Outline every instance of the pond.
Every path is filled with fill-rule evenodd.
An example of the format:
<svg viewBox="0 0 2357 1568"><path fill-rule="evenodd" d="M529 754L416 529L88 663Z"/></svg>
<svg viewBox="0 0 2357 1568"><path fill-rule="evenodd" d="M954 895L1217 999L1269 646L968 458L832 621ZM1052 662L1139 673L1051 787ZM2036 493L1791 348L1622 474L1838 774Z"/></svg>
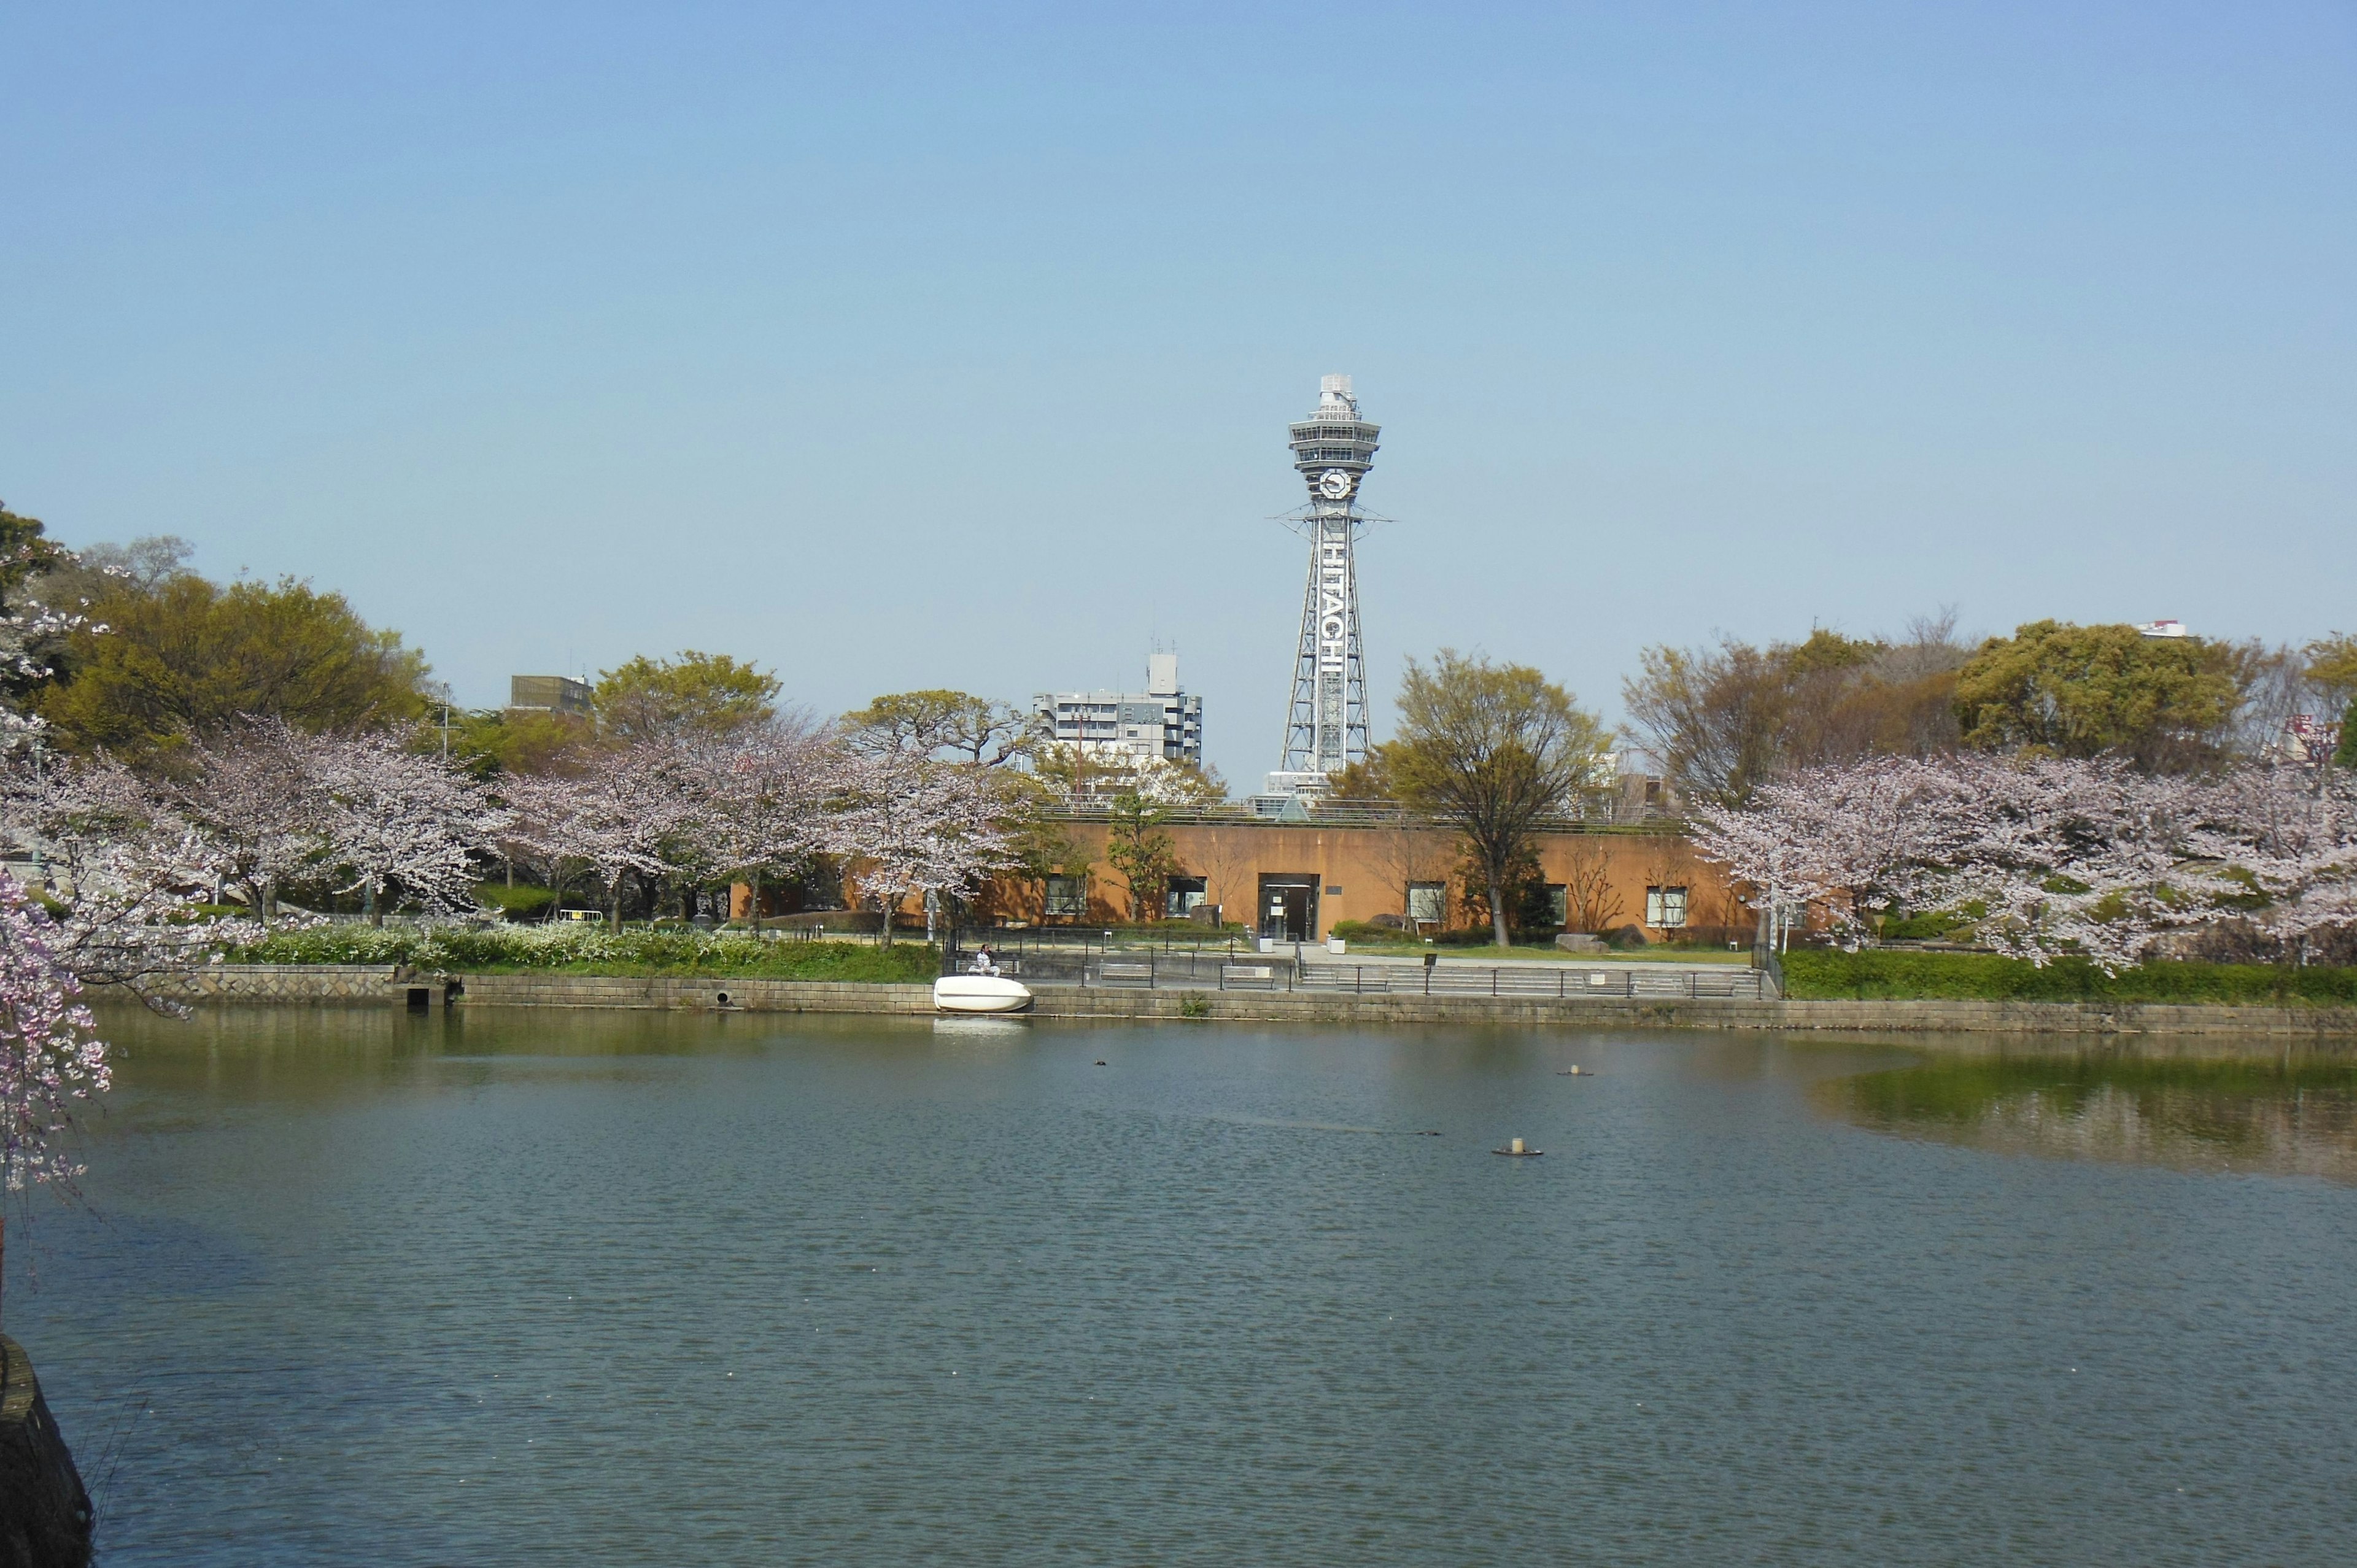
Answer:
<svg viewBox="0 0 2357 1568"><path fill-rule="evenodd" d="M121 1085L85 1141L87 1210L41 1206L30 1237L11 1224L5 1305L101 1501L105 1563L2254 1563L2337 1560L2356 1526L2357 1073L2341 1064L1930 1055L1899 1046L1659 1032L1340 1031L490 1011L437 1015L291 1008L210 1011L186 1024L117 1014ZM1544 1158L1491 1155L1518 1134Z"/></svg>

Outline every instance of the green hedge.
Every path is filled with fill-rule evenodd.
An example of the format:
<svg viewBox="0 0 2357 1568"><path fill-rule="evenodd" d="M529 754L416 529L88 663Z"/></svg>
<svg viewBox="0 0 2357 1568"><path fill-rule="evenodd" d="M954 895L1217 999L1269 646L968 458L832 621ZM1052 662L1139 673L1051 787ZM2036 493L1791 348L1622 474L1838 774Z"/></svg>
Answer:
<svg viewBox="0 0 2357 1568"><path fill-rule="evenodd" d="M511 919L538 918L546 913L556 897L552 890L543 886L525 885L510 886L501 883L486 882L476 885L474 891L477 898L486 908L500 911Z"/></svg>
<svg viewBox="0 0 2357 1568"><path fill-rule="evenodd" d="M1857 952L1809 950L1783 954L1787 994L1796 999L1979 999L2075 1002L2277 1004L2287 1001L2318 1004L2357 1005L2357 969L2314 967L2287 971L2266 966L2166 961L2149 963L2111 977L2083 959L2061 959L2043 966L1996 955L1870 950Z"/></svg>
<svg viewBox="0 0 2357 1568"><path fill-rule="evenodd" d="M282 932L229 955L231 961L289 963L403 963L431 971L492 972L542 971L625 975L709 975L880 983L928 982L940 972L939 950L917 940L883 947L863 942L772 940L724 933L709 935L689 929L612 933L595 927L438 928L425 929L341 924Z"/></svg>
<svg viewBox="0 0 2357 1568"><path fill-rule="evenodd" d="M1329 934L1340 937L1350 942L1405 944L1415 943L1420 940L1409 931L1397 928L1376 925L1371 922L1344 920L1335 922L1329 929Z"/></svg>

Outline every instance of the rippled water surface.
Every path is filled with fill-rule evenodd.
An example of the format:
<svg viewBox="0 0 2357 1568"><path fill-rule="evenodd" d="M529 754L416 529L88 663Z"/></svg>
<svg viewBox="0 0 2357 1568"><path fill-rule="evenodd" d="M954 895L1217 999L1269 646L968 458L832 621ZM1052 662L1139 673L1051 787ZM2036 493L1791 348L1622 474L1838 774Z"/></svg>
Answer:
<svg viewBox="0 0 2357 1568"><path fill-rule="evenodd" d="M2325 1563L2357 1553L2357 1194L2348 1069L1933 1061L1900 1049L1714 1036L1401 1030L1372 1034L492 1012L443 1017L285 1009L122 1025L124 1083L88 1141L90 1215L45 1209L29 1242L11 1225L6 1307L102 1500L104 1562L132 1563ZM1543 1160L1489 1153L1521 1133Z"/></svg>

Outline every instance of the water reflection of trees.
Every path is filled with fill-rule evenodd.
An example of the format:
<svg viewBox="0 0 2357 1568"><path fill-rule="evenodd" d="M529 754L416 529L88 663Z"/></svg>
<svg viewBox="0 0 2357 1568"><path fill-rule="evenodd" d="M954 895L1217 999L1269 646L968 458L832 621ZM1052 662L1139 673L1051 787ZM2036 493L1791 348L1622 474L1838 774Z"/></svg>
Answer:
<svg viewBox="0 0 2357 1568"><path fill-rule="evenodd" d="M339 1101L372 1095L386 1082L455 1090L530 1073L536 1081L661 1075L660 1058L764 1051L787 1037L804 1053L887 1051L919 1057L934 1047L930 1019L853 1015L717 1015L696 1012L464 1006L414 1014L398 1005L207 1005L180 1020L119 1004L103 1008L101 1033L117 1047L117 1089L128 1091L194 1092L228 1100Z"/></svg>
<svg viewBox="0 0 2357 1568"><path fill-rule="evenodd" d="M1932 1139L2004 1153L2147 1164L2192 1171L2306 1176L2357 1185L2357 1066L2330 1063L2213 1062L2103 1058L2008 1057L1943 1061L1829 1082L1818 1090L1827 1110L1860 1126L1896 1135Z"/></svg>

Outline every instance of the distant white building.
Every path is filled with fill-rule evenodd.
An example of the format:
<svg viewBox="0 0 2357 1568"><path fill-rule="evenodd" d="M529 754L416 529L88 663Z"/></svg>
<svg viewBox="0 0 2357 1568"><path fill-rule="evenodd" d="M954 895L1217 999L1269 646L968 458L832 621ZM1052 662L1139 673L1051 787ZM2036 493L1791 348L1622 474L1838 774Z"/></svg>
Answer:
<svg viewBox="0 0 2357 1568"><path fill-rule="evenodd" d="M2190 637L2190 633L2180 621L2174 619L2161 619L2145 623L2136 623L2135 628L2143 637L2158 639L2184 639Z"/></svg>
<svg viewBox="0 0 2357 1568"><path fill-rule="evenodd" d="M1150 653L1144 693L1094 692L1040 693L1034 697L1034 712L1042 734L1101 760L1139 767L1164 760L1200 766L1202 755L1202 700L1180 689L1176 653Z"/></svg>

